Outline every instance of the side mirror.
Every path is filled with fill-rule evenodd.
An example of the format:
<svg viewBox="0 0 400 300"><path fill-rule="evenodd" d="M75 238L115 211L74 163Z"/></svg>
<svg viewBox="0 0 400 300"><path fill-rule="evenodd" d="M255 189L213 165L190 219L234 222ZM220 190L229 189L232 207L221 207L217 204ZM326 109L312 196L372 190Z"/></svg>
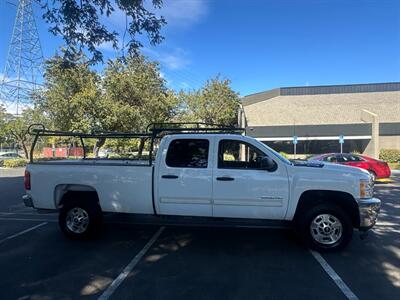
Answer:
<svg viewBox="0 0 400 300"><path fill-rule="evenodd" d="M274 160L273 160L267 156L263 156L260 162L260 169L265 170L271 172L275 171L277 169L277 165Z"/></svg>

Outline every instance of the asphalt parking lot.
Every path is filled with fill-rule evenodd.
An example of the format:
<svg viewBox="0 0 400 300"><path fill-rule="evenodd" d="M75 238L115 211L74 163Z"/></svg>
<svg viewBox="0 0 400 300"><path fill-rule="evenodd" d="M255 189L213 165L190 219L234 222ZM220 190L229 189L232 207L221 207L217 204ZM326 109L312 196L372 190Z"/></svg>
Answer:
<svg viewBox="0 0 400 300"><path fill-rule="evenodd" d="M103 233L98 239L90 241L70 241L59 232L56 215L38 214L33 210L22 206L21 197L24 193L23 187L22 170L0 170L0 299L73 299L77 298L144 299L348 299L400 299L400 175L394 176L391 183L376 184L376 195L383 203L379 222L366 240L361 240L356 231L350 246L340 253L324 254L320 256L303 247L290 230L198 228L176 227L142 226L121 222L109 222L105 224Z"/></svg>

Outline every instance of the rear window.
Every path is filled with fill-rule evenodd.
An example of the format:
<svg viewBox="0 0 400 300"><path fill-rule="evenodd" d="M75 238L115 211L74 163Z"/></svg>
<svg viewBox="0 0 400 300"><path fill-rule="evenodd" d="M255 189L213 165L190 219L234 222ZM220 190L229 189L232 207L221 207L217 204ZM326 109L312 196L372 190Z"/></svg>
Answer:
<svg viewBox="0 0 400 300"><path fill-rule="evenodd" d="M209 142L207 139L176 139L171 142L169 146L167 154L166 161L167 166L171 167L182 168L207 168L208 164Z"/></svg>

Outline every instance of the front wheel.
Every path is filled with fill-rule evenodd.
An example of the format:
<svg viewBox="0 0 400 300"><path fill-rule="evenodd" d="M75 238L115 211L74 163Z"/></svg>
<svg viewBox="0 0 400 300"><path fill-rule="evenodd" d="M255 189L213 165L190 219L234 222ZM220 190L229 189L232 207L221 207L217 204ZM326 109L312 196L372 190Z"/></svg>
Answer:
<svg viewBox="0 0 400 300"><path fill-rule="evenodd" d="M337 206L333 204L323 204L308 209L299 219L296 226L299 226L299 231L302 238L311 249L324 252L341 250L349 243L352 237L353 229L351 220L347 213Z"/></svg>
<svg viewBox="0 0 400 300"><path fill-rule="evenodd" d="M377 178L377 176L375 172L370 170L367 172L369 172L373 182L375 182Z"/></svg>
<svg viewBox="0 0 400 300"><path fill-rule="evenodd" d="M59 224L60 228L64 234L68 237L72 239L87 239L93 237L99 230L101 226L102 220L102 214L101 209L98 204L91 201L86 202L82 201L71 200L64 204L60 210L59 217Z"/></svg>

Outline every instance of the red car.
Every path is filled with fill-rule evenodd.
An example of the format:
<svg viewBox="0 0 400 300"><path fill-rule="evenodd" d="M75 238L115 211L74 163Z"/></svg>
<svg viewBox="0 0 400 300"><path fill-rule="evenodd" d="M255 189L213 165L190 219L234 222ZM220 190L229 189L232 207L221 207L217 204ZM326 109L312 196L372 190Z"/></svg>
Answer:
<svg viewBox="0 0 400 300"><path fill-rule="evenodd" d="M368 170L373 177L374 181L378 178L386 178L390 177L391 171L387 163L367 156L355 154L343 153L330 153L328 154L324 154L313 157L308 160L315 160L341 164L351 166L357 167Z"/></svg>

